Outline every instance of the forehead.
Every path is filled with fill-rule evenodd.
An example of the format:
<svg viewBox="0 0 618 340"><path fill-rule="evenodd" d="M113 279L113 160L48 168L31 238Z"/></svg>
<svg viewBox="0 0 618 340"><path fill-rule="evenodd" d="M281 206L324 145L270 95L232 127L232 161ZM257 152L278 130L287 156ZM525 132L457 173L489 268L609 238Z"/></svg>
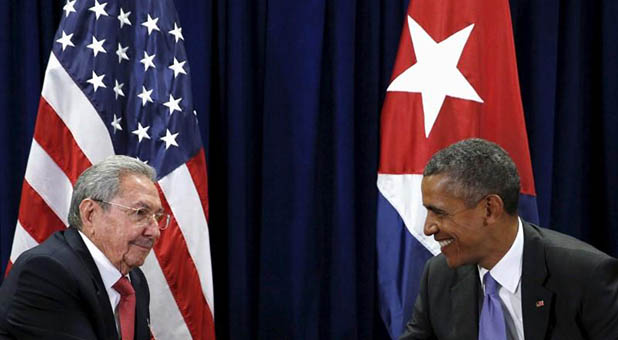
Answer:
<svg viewBox="0 0 618 340"><path fill-rule="evenodd" d="M155 185L147 176L139 174L124 174L120 176L119 185L119 191L117 196L126 199L138 201L143 201L146 203L160 205L159 195Z"/></svg>
<svg viewBox="0 0 618 340"><path fill-rule="evenodd" d="M441 174L424 176L421 183L421 189L422 193L423 205L441 208L445 207L448 205L455 205L464 204L463 200L455 196L452 191L453 182L447 175Z"/></svg>

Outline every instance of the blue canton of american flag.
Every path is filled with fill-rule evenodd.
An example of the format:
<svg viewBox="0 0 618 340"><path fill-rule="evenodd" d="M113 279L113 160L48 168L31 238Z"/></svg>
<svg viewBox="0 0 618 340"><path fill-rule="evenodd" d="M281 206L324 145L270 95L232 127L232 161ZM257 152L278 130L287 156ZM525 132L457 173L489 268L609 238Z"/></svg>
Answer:
<svg viewBox="0 0 618 340"><path fill-rule="evenodd" d="M68 1L64 8L65 14L58 30L53 52L96 109L108 128L116 153L131 155L147 162L157 170L159 177L163 177L180 165L188 161L202 146L193 108L189 70L182 32L173 4L168 1L129 1L116 2Z"/></svg>
<svg viewBox="0 0 618 340"><path fill-rule="evenodd" d="M164 207L173 217L170 227L164 231L142 267L150 287L150 323L153 336L157 339L214 339L214 297L209 235L206 163L192 100L190 76L181 25L172 0L109 1L89 0L68 0L63 8L63 14L46 70L32 144L22 189L20 208L9 266L26 250L42 242L55 231L69 227L67 219L73 184L83 170L112 154L124 154L135 157L153 166L157 170L161 201Z"/></svg>

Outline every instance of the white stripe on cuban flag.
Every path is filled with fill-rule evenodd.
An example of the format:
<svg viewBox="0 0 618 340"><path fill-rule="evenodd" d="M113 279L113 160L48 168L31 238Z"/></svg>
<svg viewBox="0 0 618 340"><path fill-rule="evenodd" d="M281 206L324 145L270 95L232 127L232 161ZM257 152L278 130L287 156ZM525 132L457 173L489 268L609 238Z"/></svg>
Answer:
<svg viewBox="0 0 618 340"><path fill-rule="evenodd" d="M415 238L429 251L434 255L440 254L440 245L431 237L424 235L423 228L426 215L426 208L422 205L421 184L423 176L420 174L378 174L377 186L384 197L392 205L404 222L411 235Z"/></svg>

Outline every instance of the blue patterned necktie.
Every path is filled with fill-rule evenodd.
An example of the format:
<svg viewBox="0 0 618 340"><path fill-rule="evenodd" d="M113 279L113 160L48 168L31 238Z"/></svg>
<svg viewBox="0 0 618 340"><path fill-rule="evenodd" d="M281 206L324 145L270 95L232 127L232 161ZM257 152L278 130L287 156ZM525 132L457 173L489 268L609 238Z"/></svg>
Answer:
<svg viewBox="0 0 618 340"><path fill-rule="evenodd" d="M505 320L498 292L499 285L491 275L489 272L484 275L485 294L480 317L479 330L479 340L507 340L506 331Z"/></svg>

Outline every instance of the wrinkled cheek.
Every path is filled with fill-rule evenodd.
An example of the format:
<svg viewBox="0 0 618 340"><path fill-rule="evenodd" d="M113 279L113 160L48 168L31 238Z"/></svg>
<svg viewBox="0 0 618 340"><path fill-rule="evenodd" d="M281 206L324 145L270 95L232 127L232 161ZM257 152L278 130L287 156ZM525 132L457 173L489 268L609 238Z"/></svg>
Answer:
<svg viewBox="0 0 618 340"><path fill-rule="evenodd" d="M117 246L107 244L109 245L105 246L104 246L102 250L105 255L112 263L112 264L117 265L122 259L123 255L125 251Z"/></svg>
<svg viewBox="0 0 618 340"><path fill-rule="evenodd" d="M142 265L148 255L150 251L148 251L145 249L140 247L134 246L133 249L129 249L127 253L126 260L132 265L137 266Z"/></svg>

